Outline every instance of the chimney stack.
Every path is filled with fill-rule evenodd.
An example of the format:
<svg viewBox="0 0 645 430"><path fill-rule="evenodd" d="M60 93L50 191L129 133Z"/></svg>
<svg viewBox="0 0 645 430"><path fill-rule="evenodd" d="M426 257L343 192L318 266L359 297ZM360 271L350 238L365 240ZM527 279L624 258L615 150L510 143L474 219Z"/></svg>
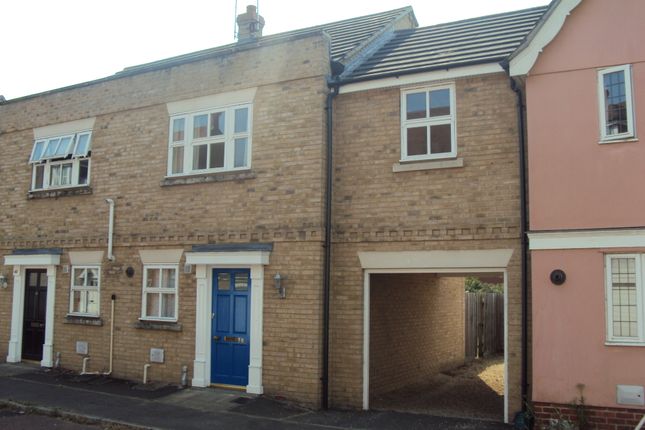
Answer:
<svg viewBox="0 0 645 430"><path fill-rule="evenodd" d="M238 15L237 19L238 29L238 42L242 43L254 41L262 36L262 30L265 23L264 18L257 14L256 6L252 5L248 5L245 13Z"/></svg>

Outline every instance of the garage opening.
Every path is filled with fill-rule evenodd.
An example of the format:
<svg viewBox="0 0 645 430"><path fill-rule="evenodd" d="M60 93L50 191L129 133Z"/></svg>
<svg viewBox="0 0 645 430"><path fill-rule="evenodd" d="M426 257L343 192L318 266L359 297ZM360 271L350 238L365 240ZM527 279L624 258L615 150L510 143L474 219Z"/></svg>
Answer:
<svg viewBox="0 0 645 430"><path fill-rule="evenodd" d="M369 275L369 369L368 396L370 409L404 411L444 416L480 418L501 421L505 419L504 392L505 371L504 348L504 273L374 273Z"/></svg>

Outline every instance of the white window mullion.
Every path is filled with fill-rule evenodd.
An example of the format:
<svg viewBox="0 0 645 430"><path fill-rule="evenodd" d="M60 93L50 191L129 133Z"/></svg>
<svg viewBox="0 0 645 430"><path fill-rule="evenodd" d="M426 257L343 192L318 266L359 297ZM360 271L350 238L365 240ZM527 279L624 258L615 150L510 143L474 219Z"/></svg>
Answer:
<svg viewBox="0 0 645 430"><path fill-rule="evenodd" d="M79 181L79 167L80 163L78 158L74 158L72 164L72 168L70 185L73 186L77 186Z"/></svg>

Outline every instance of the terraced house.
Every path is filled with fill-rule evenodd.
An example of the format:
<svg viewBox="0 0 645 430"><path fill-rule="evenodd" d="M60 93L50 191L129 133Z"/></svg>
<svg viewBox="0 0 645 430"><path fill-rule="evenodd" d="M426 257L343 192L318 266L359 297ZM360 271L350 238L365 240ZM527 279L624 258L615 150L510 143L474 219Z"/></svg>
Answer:
<svg viewBox="0 0 645 430"><path fill-rule="evenodd" d="M545 11L545 7L420 28L410 7L275 35L262 36L263 20L251 6L239 18L239 40L233 44L129 68L106 78L4 102L0 107L0 145L5 149L0 168L11 180L0 184L4 202L0 220L1 271L6 287L0 290L0 354L10 362L37 360L41 365L141 379L209 386L240 387L250 393L278 395L317 407L336 406L368 409L378 396L464 362L464 276L478 274L494 278L505 286L504 407L498 418L509 420L521 407L526 385L526 344L521 275L520 133L516 94L501 63L517 48Z"/></svg>

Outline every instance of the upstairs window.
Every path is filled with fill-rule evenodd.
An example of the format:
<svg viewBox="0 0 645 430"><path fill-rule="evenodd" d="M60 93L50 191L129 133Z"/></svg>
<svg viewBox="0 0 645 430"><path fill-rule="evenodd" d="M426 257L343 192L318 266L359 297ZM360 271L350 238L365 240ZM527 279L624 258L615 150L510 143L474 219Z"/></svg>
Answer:
<svg viewBox="0 0 645 430"><path fill-rule="evenodd" d="M249 169L251 161L251 105L248 104L170 117L168 168L167 176L176 176L223 171Z"/></svg>
<svg viewBox="0 0 645 430"><path fill-rule="evenodd" d="M603 69L598 72L598 83L600 114L600 125L601 141L611 141L635 137L633 115L632 93L631 65L620 66Z"/></svg>
<svg viewBox="0 0 645 430"><path fill-rule="evenodd" d="M456 145L454 85L445 85L425 88L404 90L401 95L401 161L409 161L448 158L456 157L457 153Z"/></svg>
<svg viewBox="0 0 645 430"><path fill-rule="evenodd" d="M90 174L91 130L67 135L56 136L35 140L29 162L32 166L32 175L31 190L40 190L89 185Z"/></svg>

